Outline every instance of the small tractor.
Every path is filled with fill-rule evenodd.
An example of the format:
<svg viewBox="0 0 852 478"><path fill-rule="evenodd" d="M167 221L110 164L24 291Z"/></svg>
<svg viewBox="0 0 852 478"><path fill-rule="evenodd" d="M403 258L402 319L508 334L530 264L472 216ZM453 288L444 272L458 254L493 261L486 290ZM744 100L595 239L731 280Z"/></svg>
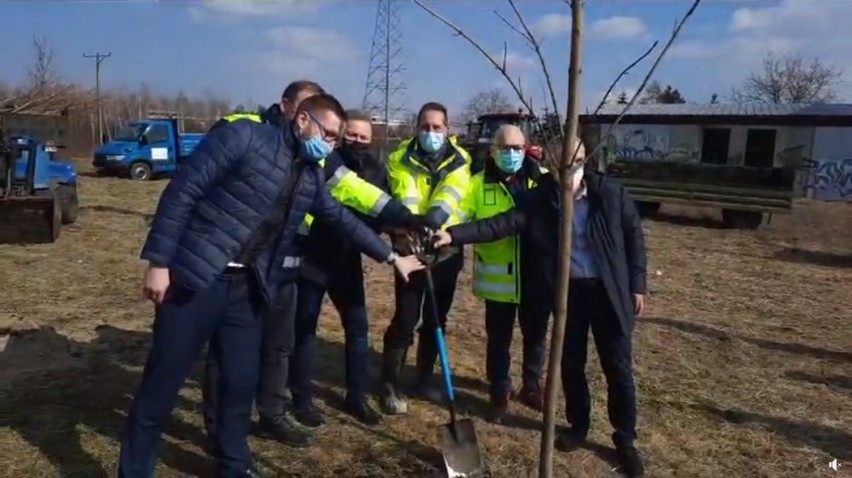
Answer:
<svg viewBox="0 0 852 478"><path fill-rule="evenodd" d="M55 241L60 233L61 224L75 222L77 213L76 173L70 165L52 161L54 146L42 144L27 136L12 136L5 139L0 131L0 243L50 243ZM63 183L55 181L58 176L62 177Z"/></svg>
<svg viewBox="0 0 852 478"><path fill-rule="evenodd" d="M468 130L462 145L471 155L473 159L472 172L476 173L484 168L485 162L489 154L489 150L498 129L505 124L512 124L521 128L527 140L526 155L538 161L543 161L544 157L543 150L540 144L542 138L535 118L519 109L518 112L494 113L485 114L478 117L476 122L468 123Z"/></svg>

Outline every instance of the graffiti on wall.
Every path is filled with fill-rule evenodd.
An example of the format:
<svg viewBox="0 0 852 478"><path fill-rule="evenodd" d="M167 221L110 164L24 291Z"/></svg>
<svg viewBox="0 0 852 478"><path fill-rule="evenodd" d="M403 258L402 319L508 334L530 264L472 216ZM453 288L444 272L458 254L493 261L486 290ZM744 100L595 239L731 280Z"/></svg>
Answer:
<svg viewBox="0 0 852 478"><path fill-rule="evenodd" d="M657 161L661 160L676 161L698 161L698 151L693 147L685 142L672 144L670 136L671 128L667 125L648 125L640 127L628 125L619 125L612 130L605 139L605 148L608 161L620 160L643 161Z"/></svg>
<svg viewBox="0 0 852 478"><path fill-rule="evenodd" d="M843 159L828 159L816 160L802 159L802 166L806 171L804 187L807 196L817 200L828 201L841 201L852 202L852 157Z"/></svg>

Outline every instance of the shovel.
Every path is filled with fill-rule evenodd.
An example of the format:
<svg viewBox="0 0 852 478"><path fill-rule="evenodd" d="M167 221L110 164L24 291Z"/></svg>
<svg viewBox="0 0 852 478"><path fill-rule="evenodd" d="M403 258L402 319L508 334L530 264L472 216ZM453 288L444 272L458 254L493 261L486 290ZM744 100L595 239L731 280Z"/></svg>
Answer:
<svg viewBox="0 0 852 478"><path fill-rule="evenodd" d="M440 432L442 444L442 451L447 473L449 478L469 478L482 476L484 472L484 466L473 422L469 419L457 419L454 390L448 353L444 335L438 319L438 310L433 278L429 267L425 271L427 282L427 291L431 305L436 327L436 338L446 390L450 415L450 422L440 427Z"/></svg>

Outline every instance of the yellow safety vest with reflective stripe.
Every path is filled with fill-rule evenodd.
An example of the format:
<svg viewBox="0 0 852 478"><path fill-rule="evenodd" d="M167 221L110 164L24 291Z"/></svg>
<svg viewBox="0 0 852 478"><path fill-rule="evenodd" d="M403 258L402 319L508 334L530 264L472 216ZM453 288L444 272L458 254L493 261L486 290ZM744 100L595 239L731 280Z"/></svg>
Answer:
<svg viewBox="0 0 852 478"><path fill-rule="evenodd" d="M345 166L340 165L326 181L325 185L333 198L343 205L370 217L377 217L382 211L392 198L380 188L370 183ZM307 235L314 218L309 213L298 230L300 234ZM319 163L321 167L325 166L326 159L322 159Z"/></svg>
<svg viewBox="0 0 852 478"><path fill-rule="evenodd" d="M434 207L438 207L445 211L449 217L441 227L444 228L467 221L467 217L462 205L470 189L471 181L470 165L471 159L469 153L457 145L454 137L450 137L450 146L452 154L439 165L435 177L438 183L432 184L433 176L428 167L419 161L414 152L414 139L406 139L388 158L388 176L391 194L405 205L412 213L420 215L425 214Z"/></svg>
<svg viewBox="0 0 852 478"><path fill-rule="evenodd" d="M234 114L227 115L221 118L228 122L233 122L239 120L244 119L259 123L262 123L262 118L260 114L254 113L232 113Z"/></svg>
<svg viewBox="0 0 852 478"><path fill-rule="evenodd" d="M474 262L473 293L479 298L498 302L518 304L521 298L520 249L520 241L516 235L492 242L474 245ZM510 210L516 206L511 194L502 182L491 182L486 180L484 170L473 176L471 183L471 191L464 206L468 215L474 220L486 219ZM532 189L538 185L534 180L528 179L527 188ZM543 173L548 172L541 167Z"/></svg>

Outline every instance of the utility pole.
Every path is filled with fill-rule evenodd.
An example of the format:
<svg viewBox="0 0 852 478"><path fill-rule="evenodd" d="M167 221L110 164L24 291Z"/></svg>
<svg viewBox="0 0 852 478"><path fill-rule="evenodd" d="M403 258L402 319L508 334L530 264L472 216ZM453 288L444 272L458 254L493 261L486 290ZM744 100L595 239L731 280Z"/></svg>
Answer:
<svg viewBox="0 0 852 478"><path fill-rule="evenodd" d="M103 140L103 113L101 100L100 83L101 74L100 76L102 62L111 56L111 52L103 53L97 52L93 54L83 54L84 59L85 58L94 60L96 76L96 97L97 111L98 133L98 140L102 142Z"/></svg>

